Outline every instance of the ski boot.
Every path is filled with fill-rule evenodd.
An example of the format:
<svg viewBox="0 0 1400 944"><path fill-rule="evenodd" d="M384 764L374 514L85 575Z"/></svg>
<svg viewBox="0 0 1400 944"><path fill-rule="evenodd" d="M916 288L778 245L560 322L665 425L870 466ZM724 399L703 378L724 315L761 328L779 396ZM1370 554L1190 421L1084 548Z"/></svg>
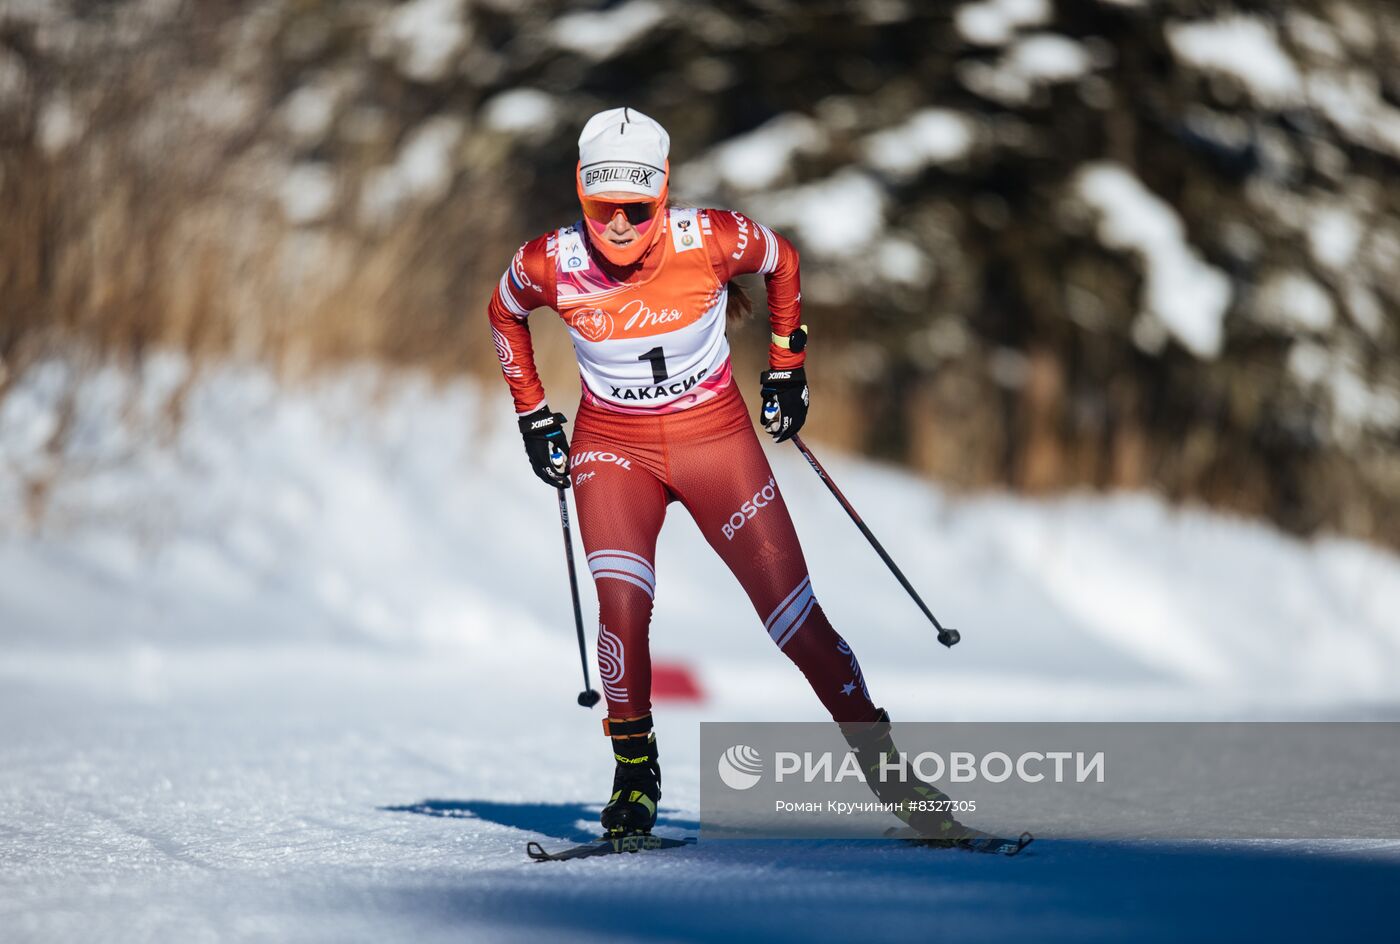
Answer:
<svg viewBox="0 0 1400 944"><path fill-rule="evenodd" d="M906 825L906 830L887 830L887 835L905 839L919 845L961 849L972 852L1014 856L1020 854L1035 838L1028 832L1023 832L1015 839L1005 838L964 825L954 818L950 810L951 800L942 791L917 779L901 780L895 775L884 781L879 776L881 759L898 755L892 739L888 714L881 708L875 722L841 724L842 733L856 755L870 787L880 802L895 805L896 814Z"/></svg>
<svg viewBox="0 0 1400 944"><path fill-rule="evenodd" d="M612 796L599 817L607 837L615 839L628 836L649 834L656 820L661 778L656 740L652 727L652 718L650 714L634 719L604 719L604 731L611 738L616 764Z"/></svg>
<svg viewBox="0 0 1400 944"><path fill-rule="evenodd" d="M880 759L898 755L890 731L890 720L886 711L880 708L878 720L867 723L841 723L841 730L862 768L867 784L880 802L897 805L896 815L921 838L935 842L955 845L972 831L957 821L949 811L950 798L940 790L913 777L903 781L893 775L887 780L881 780L880 773Z"/></svg>

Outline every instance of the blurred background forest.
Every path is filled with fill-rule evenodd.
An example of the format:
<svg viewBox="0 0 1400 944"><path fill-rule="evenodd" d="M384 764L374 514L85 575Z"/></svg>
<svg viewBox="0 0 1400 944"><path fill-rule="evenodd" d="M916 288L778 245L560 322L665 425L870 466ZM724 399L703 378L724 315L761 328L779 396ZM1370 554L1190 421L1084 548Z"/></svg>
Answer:
<svg viewBox="0 0 1400 944"><path fill-rule="evenodd" d="M518 243L573 218L577 130L592 111L627 103L659 119L672 133L673 195L686 203L741 208L791 237L803 252L805 319L812 327L813 435L900 464L957 487L1145 489L1269 519L1301 535L1327 530L1400 546L1400 7L1390 0L1206 3L1193 0L990 0L943 5L899 0L565 3L506 0L0 0L0 397L34 365L56 355L134 362L172 348L202 363L231 358L267 363L288 379L365 359L499 381L483 307ZM546 312L532 318L543 371L557 408L576 400L577 382L563 325ZM768 328L756 317L734 336L741 377L755 378Z"/></svg>

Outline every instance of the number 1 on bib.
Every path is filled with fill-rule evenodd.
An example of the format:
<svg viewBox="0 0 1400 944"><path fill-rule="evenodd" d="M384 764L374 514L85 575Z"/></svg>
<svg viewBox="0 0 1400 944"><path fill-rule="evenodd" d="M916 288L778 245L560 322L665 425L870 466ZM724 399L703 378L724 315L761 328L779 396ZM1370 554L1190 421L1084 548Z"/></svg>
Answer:
<svg viewBox="0 0 1400 944"><path fill-rule="evenodd" d="M665 353L662 347L658 346L639 356L637 361L649 361L651 365L653 374L653 383L660 384L669 377L665 359Z"/></svg>

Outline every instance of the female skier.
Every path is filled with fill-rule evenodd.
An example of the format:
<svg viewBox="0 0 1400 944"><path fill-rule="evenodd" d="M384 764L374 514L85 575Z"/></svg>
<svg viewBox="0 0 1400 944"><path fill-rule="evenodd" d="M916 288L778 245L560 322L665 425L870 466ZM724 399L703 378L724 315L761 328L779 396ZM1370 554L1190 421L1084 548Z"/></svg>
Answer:
<svg viewBox="0 0 1400 944"><path fill-rule="evenodd" d="M742 585L775 645L797 665L868 767L892 750L887 716L872 702L853 650L832 627L817 601L793 524L731 373L725 329L730 279L747 272L764 274L770 310L769 369L761 374L759 423L780 443L801 430L810 402L804 371L806 332L800 323L799 255L789 241L737 211L668 207L669 135L658 123L633 109L617 108L592 116L580 135L576 184L583 219L525 243L516 253L488 305L492 334L533 470L550 487L574 487L578 521L599 600L598 663L608 708L603 731L611 738L616 764L613 792L600 818L610 837L649 832L655 821L661 778L650 710L649 624L656 581L652 560L667 504L679 500ZM562 429L566 417L550 410L534 364L527 315L541 306L554 309L569 327L583 383L572 449ZM921 813L902 817L924 835L957 840L960 827L948 814ZM946 799L943 794L922 784L891 784L880 799Z"/></svg>

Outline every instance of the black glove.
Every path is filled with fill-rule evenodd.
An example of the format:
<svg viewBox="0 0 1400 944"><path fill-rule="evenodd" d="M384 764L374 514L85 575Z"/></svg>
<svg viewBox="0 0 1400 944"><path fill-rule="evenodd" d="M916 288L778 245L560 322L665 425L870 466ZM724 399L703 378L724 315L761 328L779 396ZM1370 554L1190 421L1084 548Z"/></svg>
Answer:
<svg viewBox="0 0 1400 944"><path fill-rule="evenodd" d="M549 486L565 489L571 485L568 474L569 447L563 428L566 419L561 413L552 413L547 405L534 412L520 418L519 425L527 455L536 475Z"/></svg>
<svg viewBox="0 0 1400 944"><path fill-rule="evenodd" d="M760 376L762 401L759 416L761 426L778 442L785 442L797 434L805 422L810 400L804 368L798 367L793 369L764 371Z"/></svg>

